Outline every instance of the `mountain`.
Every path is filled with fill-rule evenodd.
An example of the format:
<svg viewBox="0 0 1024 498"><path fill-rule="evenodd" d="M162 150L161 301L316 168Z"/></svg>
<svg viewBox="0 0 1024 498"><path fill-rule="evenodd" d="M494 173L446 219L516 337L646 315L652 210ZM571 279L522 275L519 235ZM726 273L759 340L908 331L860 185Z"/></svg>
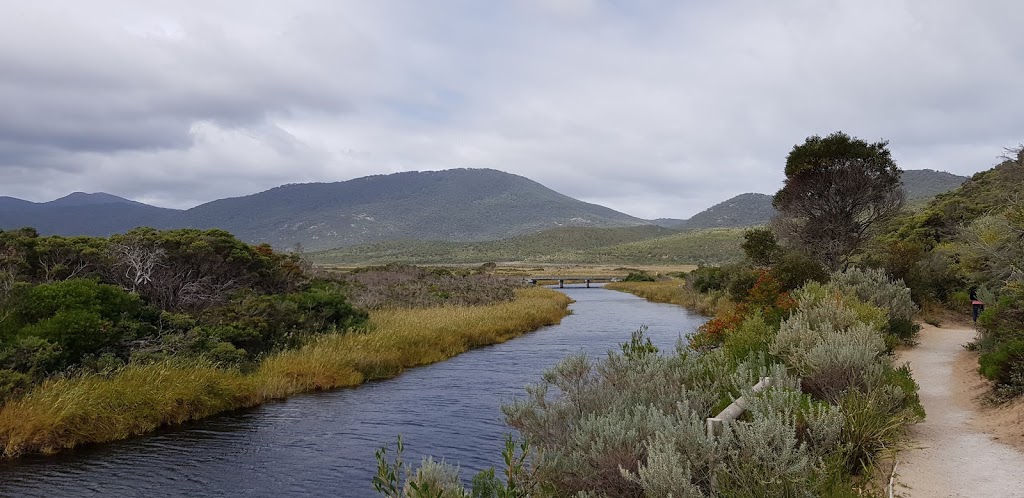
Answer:
<svg viewBox="0 0 1024 498"><path fill-rule="evenodd" d="M139 226L165 226L181 211L156 207L104 193L88 193L76 192L66 196L49 202L37 203L9 197L0 197L0 229L11 229L23 227L35 227L42 235L67 235L107 236L117 233L122 233Z"/></svg>
<svg viewBox="0 0 1024 498"><path fill-rule="evenodd" d="M967 181L968 177L956 175L946 172L924 169L922 170L908 170L904 171L901 178L904 184L908 201L916 201L929 199L939 194L951 191L959 187Z"/></svg>
<svg viewBox="0 0 1024 498"><path fill-rule="evenodd" d="M745 227L767 223L775 213L772 203L772 196L758 193L744 193L717 204L695 215L677 227L688 229Z"/></svg>
<svg viewBox="0 0 1024 498"><path fill-rule="evenodd" d="M317 250L378 241L402 239L455 241L475 241L492 240L562 226L607 227L645 225L646 221L598 205L586 203L559 193L524 177L489 169L455 169L435 172L409 172L365 177L343 182L286 185L248 196L218 200L185 211L175 221L177 225L204 228L222 228L249 242L266 242L284 249L300 242L307 249Z"/></svg>
<svg viewBox="0 0 1024 498"><path fill-rule="evenodd" d="M742 194L711 207L687 220L663 219L648 222L607 208L568 197L521 176L488 169L458 169L432 172L410 172L371 176L343 182L286 185L248 196L216 200L185 211L155 207L109 194L77 192L51 202L37 203L0 196L0 230L33 225L43 234L107 236L141 226L161 228L222 228L251 243L267 242L281 249L301 244L311 251L396 240L474 242L502 239L562 227L631 227L651 224L673 229L732 228L763 224L774 214L770 196L763 194ZM963 182L961 177L942 172L922 170L903 173L910 196L928 196ZM572 245L573 237L563 237L567 250L579 250Z"/></svg>
<svg viewBox="0 0 1024 498"><path fill-rule="evenodd" d="M28 201L16 198L5 196L0 196L0 210L26 209L36 204L35 203Z"/></svg>
<svg viewBox="0 0 1024 498"><path fill-rule="evenodd" d="M986 215L1002 212L1011 204L1019 202L1021 187L1024 182L1024 151L1017 158L1004 161L992 168L975 174L956 189L936 195L924 208L914 214L901 230L900 236L905 238L914 235L937 242L942 242L954 239L961 233L963 227Z"/></svg>
<svg viewBox="0 0 1024 498"><path fill-rule="evenodd" d="M103 192L95 193L74 192L64 197L51 201L42 204L53 207L77 207L116 204L142 206L147 206L141 203Z"/></svg>
<svg viewBox="0 0 1024 498"><path fill-rule="evenodd" d="M736 196L711 207L686 220L663 219L655 220L651 223L670 228L687 229L745 227L767 223L776 213L772 203L772 196L758 193L747 193ZM903 171L901 178L907 193L907 198L913 205L917 205L942 193L949 192L959 187L969 178L944 172L925 169Z"/></svg>

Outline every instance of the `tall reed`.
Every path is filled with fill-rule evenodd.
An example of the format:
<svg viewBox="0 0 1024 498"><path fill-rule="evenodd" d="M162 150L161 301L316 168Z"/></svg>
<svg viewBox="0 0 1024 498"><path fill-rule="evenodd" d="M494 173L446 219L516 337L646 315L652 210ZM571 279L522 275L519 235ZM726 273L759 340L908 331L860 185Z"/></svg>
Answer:
<svg viewBox="0 0 1024 498"><path fill-rule="evenodd" d="M394 377L404 369L441 361L475 347L502 342L543 326L560 322L571 300L563 294L544 288L517 289L514 301L484 306L456 306L421 309L390 310L371 313L370 332L320 336L299 349L277 353L264 359L252 373L246 374L199 359L162 361L158 363L129 365L110 375L86 374L55 378L42 383L26 396L0 406L0 449L7 458L29 453L51 453L87 443L112 441L151 431L158 427L201 418L223 411L256 405L268 400L314 390L356 386L365 381Z"/></svg>
<svg viewBox="0 0 1024 498"><path fill-rule="evenodd" d="M728 300L723 293L714 291L706 294L701 293L687 286L684 281L676 279L651 282L615 282L605 285L607 289L631 293L652 302L674 304L679 305L708 316L715 314L719 307L727 304Z"/></svg>

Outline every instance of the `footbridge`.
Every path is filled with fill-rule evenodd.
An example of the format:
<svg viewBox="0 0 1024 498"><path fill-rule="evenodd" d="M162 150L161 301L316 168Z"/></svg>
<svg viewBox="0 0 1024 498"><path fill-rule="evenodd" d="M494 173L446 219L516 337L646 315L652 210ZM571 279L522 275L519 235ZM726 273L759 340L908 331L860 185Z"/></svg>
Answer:
<svg viewBox="0 0 1024 498"><path fill-rule="evenodd" d="M535 276L525 277L525 281L531 284L540 284L545 282L558 283L559 288L564 288L566 283L584 283L588 289L591 283L606 282L614 282L622 280L622 276L559 276L543 275L541 276Z"/></svg>

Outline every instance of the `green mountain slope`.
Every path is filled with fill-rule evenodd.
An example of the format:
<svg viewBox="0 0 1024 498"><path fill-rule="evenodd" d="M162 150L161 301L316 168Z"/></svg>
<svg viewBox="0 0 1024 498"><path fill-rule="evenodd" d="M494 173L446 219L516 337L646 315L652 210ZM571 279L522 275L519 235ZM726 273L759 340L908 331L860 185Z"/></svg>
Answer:
<svg viewBox="0 0 1024 498"><path fill-rule="evenodd" d="M772 203L772 196L758 193L746 193L734 197L713 206L695 215L681 224L680 228L696 229L703 228L720 228L747 227L767 223L775 213Z"/></svg>
<svg viewBox="0 0 1024 498"><path fill-rule="evenodd" d="M490 169L457 169L435 172L408 172L366 177L344 182L287 185L249 196L214 201L186 211L176 222L180 225L207 228L223 228L250 242L267 242L278 247L289 247L297 243L314 250L395 239L462 241L492 240L562 226L605 227L643 225L647 222L602 206L586 203L561 194L527 178Z"/></svg>
<svg viewBox="0 0 1024 498"><path fill-rule="evenodd" d="M674 223L675 220L656 220L657 224L674 228L689 229L712 228L748 227L767 223L776 213L772 205L772 196L758 193L746 193L734 197L713 206L695 215L689 219ZM956 189L968 178L944 172L925 169L904 171L901 178L907 193L907 199L915 206L922 205L936 195Z"/></svg>
<svg viewBox="0 0 1024 498"><path fill-rule="evenodd" d="M905 170L901 176L909 201L916 201L931 198L939 194L951 191L961 186L969 178L946 172L924 169L922 170Z"/></svg>
<svg viewBox="0 0 1024 498"><path fill-rule="evenodd" d="M903 237L914 236L939 242L953 238L962 227L984 215L1003 211L1011 202L1019 202L1024 182L1024 161L1016 160L1006 160L993 168L976 174L954 190L936 195L925 207L906 222L898 234Z"/></svg>

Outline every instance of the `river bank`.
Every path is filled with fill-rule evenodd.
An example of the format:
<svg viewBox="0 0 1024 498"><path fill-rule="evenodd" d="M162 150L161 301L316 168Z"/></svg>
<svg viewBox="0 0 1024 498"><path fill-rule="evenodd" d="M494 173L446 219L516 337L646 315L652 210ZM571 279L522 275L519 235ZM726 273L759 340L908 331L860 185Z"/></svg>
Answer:
<svg viewBox="0 0 1024 498"><path fill-rule="evenodd" d="M379 311L372 313L369 333L321 336L299 349L275 354L265 358L253 372L245 373L199 360L179 360L127 366L109 375L92 374L57 378L44 382L27 395L0 408L0 445L6 458L35 453L52 453L89 443L113 441L145 433L166 425L172 425L309 391L356 386L368 380L391 378L409 368L444 360L475 347L502 342L541 327L558 323L566 313L571 298L550 289L518 289L514 301L483 306L455 306L438 308Z"/></svg>
<svg viewBox="0 0 1024 498"><path fill-rule="evenodd" d="M697 329L707 319L677 306L650 303L629 294L569 285L563 291L573 299L572 313L557 324L490 346L476 348L445 361L406 370L395 378L365 383L356 388L316 391L157 430L146 435L106 444L85 446L53 455L0 460L0 495L35 497L68 496L138 496L161 497L192 496L246 497L375 497L369 482L375 474L374 451L393 442L400 433L406 444L406 462L417 463L425 453L461 466L464 477L502 463L501 450L507 428L499 407L524 395L523 386L537 381L543 373L570 355L581 354L600 359L630 337L630 332L645 324L656 347L671 352L679 338Z"/></svg>
<svg viewBox="0 0 1024 498"><path fill-rule="evenodd" d="M632 294L652 302L678 305L707 316L714 315L721 305L725 305L728 301L724 293L718 292L703 294L687 287L685 281L676 279L653 282L614 282L605 286L609 289Z"/></svg>

